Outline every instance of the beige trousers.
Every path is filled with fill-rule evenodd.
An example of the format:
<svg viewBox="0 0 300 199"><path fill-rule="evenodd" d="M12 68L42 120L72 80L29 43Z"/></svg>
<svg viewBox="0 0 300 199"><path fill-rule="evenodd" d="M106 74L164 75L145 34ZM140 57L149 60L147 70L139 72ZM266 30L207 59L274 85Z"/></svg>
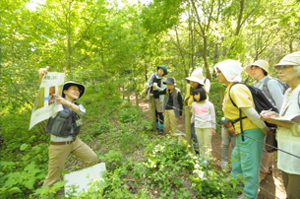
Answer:
<svg viewBox="0 0 300 199"><path fill-rule="evenodd" d="M174 110L165 110L164 115L164 124L166 131L172 134L172 131L173 133L175 129L177 129L178 122L178 118L175 115L175 114Z"/></svg>
<svg viewBox="0 0 300 199"><path fill-rule="evenodd" d="M195 128L198 141L199 145L199 155L207 160L210 158L212 150L211 140L212 136L212 129L210 128Z"/></svg>
<svg viewBox="0 0 300 199"><path fill-rule="evenodd" d="M54 184L60 180L61 173L62 173L65 162L70 153L82 159L87 165L87 166L91 166L97 164L98 160L97 156L94 152L89 146L84 143L77 137L75 141L74 142L70 144L60 145L51 145L50 143L49 149L49 153L48 174L43 184L43 186L47 186L51 187Z"/></svg>

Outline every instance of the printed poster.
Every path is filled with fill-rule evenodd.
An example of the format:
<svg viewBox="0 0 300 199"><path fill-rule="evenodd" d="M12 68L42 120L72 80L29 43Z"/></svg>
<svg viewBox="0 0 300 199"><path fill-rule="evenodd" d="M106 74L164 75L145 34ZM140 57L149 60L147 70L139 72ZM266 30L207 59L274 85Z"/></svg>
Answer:
<svg viewBox="0 0 300 199"><path fill-rule="evenodd" d="M44 120L48 119L52 116L55 116L59 111L63 110L63 108L61 104L57 104L56 102L53 94L60 95L62 94L62 90L64 82L65 74L66 73L59 73L47 72L49 73L45 74L42 80L35 100L31 116L29 130L38 123Z"/></svg>

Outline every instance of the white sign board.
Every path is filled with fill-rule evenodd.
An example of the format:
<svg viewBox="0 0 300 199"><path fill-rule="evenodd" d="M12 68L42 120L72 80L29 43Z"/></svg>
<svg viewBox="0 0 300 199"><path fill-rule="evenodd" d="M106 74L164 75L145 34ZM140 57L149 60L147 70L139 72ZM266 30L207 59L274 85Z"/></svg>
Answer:
<svg viewBox="0 0 300 199"><path fill-rule="evenodd" d="M70 190L71 191L72 190L71 186L74 185L77 187L78 185L78 187L76 190L77 194L73 194L78 196L82 191L86 190L90 187L90 183L94 181L95 180L99 180L99 186L103 175L103 171L107 170L106 169L105 163L100 163L93 166L86 168L85 169L69 173L70 174L65 174L64 179L68 181L64 186L65 196L68 197L66 193Z"/></svg>
<svg viewBox="0 0 300 199"><path fill-rule="evenodd" d="M62 91L64 83L65 73L57 73L47 72L49 73L45 74L41 82L37 96L35 100L31 116L29 130L35 125L38 123L51 117L51 116L55 116L58 111L63 110L63 109L62 105L56 103L55 99L53 94L60 95L62 94Z"/></svg>

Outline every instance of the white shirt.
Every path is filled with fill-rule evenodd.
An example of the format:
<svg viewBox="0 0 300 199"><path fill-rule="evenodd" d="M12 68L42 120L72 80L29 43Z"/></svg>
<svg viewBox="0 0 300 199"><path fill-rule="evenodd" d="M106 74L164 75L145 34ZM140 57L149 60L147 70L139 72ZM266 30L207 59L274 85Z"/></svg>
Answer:
<svg viewBox="0 0 300 199"><path fill-rule="evenodd" d="M215 111L214 107L212 103L208 101L207 101L203 103L192 102L192 114L191 123L195 122L195 128L212 128L216 129L216 120Z"/></svg>
<svg viewBox="0 0 300 199"><path fill-rule="evenodd" d="M285 128L281 127L277 131L276 137L278 142L278 148L288 152L295 155L300 156L300 136L299 132L300 124L298 125L292 125L290 129ZM280 116L284 113L284 115L289 115L300 114L299 102L300 84L298 87L293 90L289 98L288 94L291 88L287 90L284 96L284 100L282 108L280 112ZM278 168L287 173L292 174L300 175L300 159L280 151L278 151Z"/></svg>

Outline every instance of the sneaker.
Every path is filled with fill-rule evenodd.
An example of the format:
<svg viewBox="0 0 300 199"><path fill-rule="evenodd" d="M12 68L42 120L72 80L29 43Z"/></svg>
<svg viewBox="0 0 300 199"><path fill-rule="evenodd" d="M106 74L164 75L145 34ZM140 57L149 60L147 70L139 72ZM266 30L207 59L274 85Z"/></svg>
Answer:
<svg viewBox="0 0 300 199"><path fill-rule="evenodd" d="M162 135L163 135L164 131L163 129L159 129L159 134Z"/></svg>
<svg viewBox="0 0 300 199"><path fill-rule="evenodd" d="M239 199L247 199L246 195L244 193L240 195L236 198Z"/></svg>
<svg viewBox="0 0 300 199"><path fill-rule="evenodd" d="M263 181L266 177L268 174L269 173L264 173L260 172L259 177L259 182Z"/></svg>
<svg viewBox="0 0 300 199"><path fill-rule="evenodd" d="M228 170L228 163L223 161L221 161L221 168L224 169Z"/></svg>

